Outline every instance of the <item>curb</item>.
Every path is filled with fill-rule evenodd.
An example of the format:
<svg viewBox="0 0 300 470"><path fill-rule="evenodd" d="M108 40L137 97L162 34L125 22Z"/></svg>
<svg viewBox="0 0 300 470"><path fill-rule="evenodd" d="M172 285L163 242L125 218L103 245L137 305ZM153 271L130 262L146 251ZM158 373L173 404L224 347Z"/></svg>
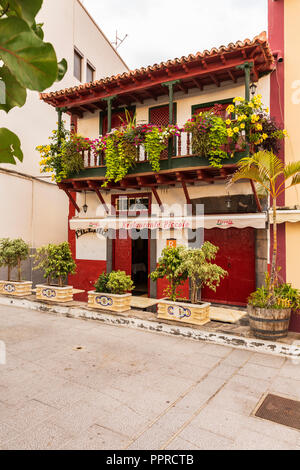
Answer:
<svg viewBox="0 0 300 470"><path fill-rule="evenodd" d="M45 313L61 315L66 317L90 320L96 320L109 325L121 326L151 332L175 336L198 341L205 341L209 343L240 349L279 356L283 356L300 362L300 345L283 343L237 336L231 334L214 332L178 325L172 325L159 321L154 321L115 314L111 314L101 310L96 311L88 308L80 308L72 306L66 306L57 304L53 305L39 301L35 301L0 295L0 305L17 307L29 309Z"/></svg>

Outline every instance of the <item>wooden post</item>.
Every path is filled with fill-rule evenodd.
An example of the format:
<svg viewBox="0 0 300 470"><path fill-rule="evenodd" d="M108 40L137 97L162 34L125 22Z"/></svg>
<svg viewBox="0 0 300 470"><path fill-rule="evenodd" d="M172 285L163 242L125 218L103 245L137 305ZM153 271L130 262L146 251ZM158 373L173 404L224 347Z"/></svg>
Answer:
<svg viewBox="0 0 300 470"><path fill-rule="evenodd" d="M169 91L169 123L170 125L174 124L174 93L173 86L178 83L180 83L180 80L172 80L174 81L170 81L162 83L162 86L167 86ZM173 140L174 139L170 138L168 144L168 155L169 169L171 166L171 161L173 146Z"/></svg>
<svg viewBox="0 0 300 470"><path fill-rule="evenodd" d="M248 101L250 100L250 87L251 71L251 67L252 69L254 65L253 62L245 62L244 64L236 66L236 69L240 70L244 70L245 76L245 100Z"/></svg>
<svg viewBox="0 0 300 470"><path fill-rule="evenodd" d="M107 102L107 131L108 133L111 132L111 126L112 108L112 101L118 96L116 95L112 95L114 96L105 97L107 98L102 98L102 100Z"/></svg>

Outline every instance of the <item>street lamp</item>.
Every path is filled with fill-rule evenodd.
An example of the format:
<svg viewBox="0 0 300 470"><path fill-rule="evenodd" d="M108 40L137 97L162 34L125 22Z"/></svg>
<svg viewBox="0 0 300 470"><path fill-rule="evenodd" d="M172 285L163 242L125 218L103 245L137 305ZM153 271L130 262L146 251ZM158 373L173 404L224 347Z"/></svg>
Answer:
<svg viewBox="0 0 300 470"><path fill-rule="evenodd" d="M86 190L85 192L85 204L83 205L83 209L84 213L86 213L88 209L88 205L86 203Z"/></svg>
<svg viewBox="0 0 300 470"><path fill-rule="evenodd" d="M253 97L255 95L257 88L257 84L253 82L250 84L250 88L251 96Z"/></svg>

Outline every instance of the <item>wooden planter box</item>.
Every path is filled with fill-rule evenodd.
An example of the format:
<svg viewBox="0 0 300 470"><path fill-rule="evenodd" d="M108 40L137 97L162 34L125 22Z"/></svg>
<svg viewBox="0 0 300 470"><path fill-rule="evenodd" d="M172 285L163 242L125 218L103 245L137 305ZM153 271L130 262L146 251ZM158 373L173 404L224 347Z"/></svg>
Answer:
<svg viewBox="0 0 300 470"><path fill-rule="evenodd" d="M44 300L56 302L67 302L73 300L73 286L64 286L64 287L45 285L40 284L36 286L36 298L39 300Z"/></svg>
<svg viewBox="0 0 300 470"><path fill-rule="evenodd" d="M210 304L208 303L195 304L182 302L174 302L170 300L166 299L161 299L158 304L158 318L163 319L170 320L174 320L180 322L193 324L198 325L204 325L210 321L209 314L209 310Z"/></svg>
<svg viewBox="0 0 300 470"><path fill-rule="evenodd" d="M2 281L1 279L0 284L0 294L8 295L17 296L21 297L31 295L32 293L32 282L30 281Z"/></svg>
<svg viewBox="0 0 300 470"><path fill-rule="evenodd" d="M88 291L88 306L92 308L97 308L121 313L127 311L131 309L131 300L132 294L130 293L120 295L108 293L99 293L95 291Z"/></svg>
<svg viewBox="0 0 300 470"><path fill-rule="evenodd" d="M290 319L291 317L291 308L281 309L270 309L255 307L248 305L249 324L252 331L255 337L263 339L272 340L277 340L275 339L286 337L288 333Z"/></svg>

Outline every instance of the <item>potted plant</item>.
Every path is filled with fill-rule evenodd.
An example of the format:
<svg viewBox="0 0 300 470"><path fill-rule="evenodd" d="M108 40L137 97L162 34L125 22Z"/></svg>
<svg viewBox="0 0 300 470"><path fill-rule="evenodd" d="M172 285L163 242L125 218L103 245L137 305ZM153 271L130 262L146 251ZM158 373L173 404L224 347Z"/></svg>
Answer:
<svg viewBox="0 0 300 470"><path fill-rule="evenodd" d="M125 271L122 271L113 271L110 273L102 273L95 284L95 291L88 291L88 306L92 308L98 308L116 312L122 312L130 310L131 299L132 295L130 292L134 289L133 281L129 275L126 275Z"/></svg>
<svg viewBox="0 0 300 470"><path fill-rule="evenodd" d="M160 300L158 304L158 318L173 320L199 325L203 325L210 321L209 314L209 303L205 303L199 300L199 291L202 286L206 285L215 290L221 280L227 273L220 267L210 262L215 258L218 248L206 241L201 249L187 249L181 246L177 247L170 247L163 249L162 255L159 259L157 269L149 275L153 281L166 277L170 285L165 292L168 298ZM180 299L179 287L189 278L191 282L191 298L187 300Z"/></svg>
<svg viewBox="0 0 300 470"><path fill-rule="evenodd" d="M20 238L16 239L2 238L4 239L0 239L0 266L4 266L7 267L7 281L0 281L0 292L4 294L19 296L24 296L31 295L32 287L32 281L22 281L21 262L27 259L29 255L29 245ZM17 281L11 281L11 270L17 266Z"/></svg>
<svg viewBox="0 0 300 470"><path fill-rule="evenodd" d="M206 240L200 249L190 249L186 250L184 265L191 283L191 299L192 304L198 303L201 298L201 289L206 286L215 292L221 281L224 277L228 275L228 273L218 265L211 262L215 260L219 248Z"/></svg>
<svg viewBox="0 0 300 470"><path fill-rule="evenodd" d="M269 151L260 151L253 155L243 158L238 164L238 168L231 178L229 184L231 184L242 179L249 179L258 184L258 192L264 195L269 195L272 202L272 216L273 220L272 243L272 251L270 275L264 288L258 288L249 299L248 309L250 326L255 336L269 339L287 336L288 330L288 325L291 313L291 307L289 295L287 293L286 288L282 290L278 275L277 256L278 252L277 235L277 198L286 190L300 183L300 161L290 163L286 165L274 154ZM282 323L283 319L285 324L284 328L282 328Z"/></svg>
<svg viewBox="0 0 300 470"><path fill-rule="evenodd" d="M271 289L270 282L270 275L266 273L265 285L259 288L248 297L248 310L251 328L257 338L272 340L284 337L288 334L291 310L298 311L300 307L300 290L292 288L291 284L276 282L274 286L274 290ZM269 305L271 307L265 307Z"/></svg>
<svg viewBox="0 0 300 470"><path fill-rule="evenodd" d="M66 279L69 274L74 274L76 271L76 265L73 259L69 244L68 242L64 242L58 245L52 244L39 248L34 256L35 270L40 269L44 272L44 276L47 280L47 284L38 284L36 287L36 297L40 300L48 300L58 302L65 302L73 300L73 286L64 285L64 279ZM58 284L53 284L53 280L57 280Z"/></svg>

